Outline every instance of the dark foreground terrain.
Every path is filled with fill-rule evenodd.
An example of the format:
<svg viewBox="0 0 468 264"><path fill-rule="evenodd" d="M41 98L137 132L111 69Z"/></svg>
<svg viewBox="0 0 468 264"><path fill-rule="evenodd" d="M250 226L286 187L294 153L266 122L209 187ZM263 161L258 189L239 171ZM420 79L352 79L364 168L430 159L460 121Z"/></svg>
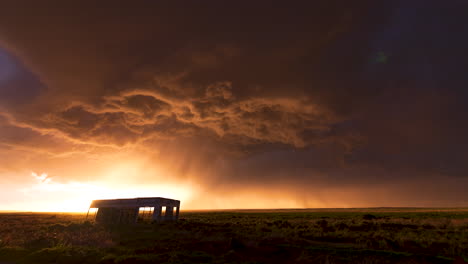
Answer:
<svg viewBox="0 0 468 264"><path fill-rule="evenodd" d="M7 213L0 214L0 263L184 263L464 263L468 258L468 209L382 209L286 210L182 212L180 221L169 223L141 224L130 226L102 226L84 221L84 214L71 214Z"/></svg>

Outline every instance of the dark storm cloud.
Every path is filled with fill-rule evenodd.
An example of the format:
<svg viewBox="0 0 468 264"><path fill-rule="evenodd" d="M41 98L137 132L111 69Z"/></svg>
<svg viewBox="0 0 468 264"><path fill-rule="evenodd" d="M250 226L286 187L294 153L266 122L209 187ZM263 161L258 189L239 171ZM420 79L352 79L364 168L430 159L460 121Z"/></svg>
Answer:
<svg viewBox="0 0 468 264"><path fill-rule="evenodd" d="M45 88L37 76L25 68L19 60L8 53L7 51L0 48L0 90L0 101L2 105L20 105L31 101L35 97L39 95Z"/></svg>
<svg viewBox="0 0 468 264"><path fill-rule="evenodd" d="M204 181L260 185L266 182L291 184L295 186L311 183L335 184L397 181L409 178L430 179L467 175L467 126L465 121L468 77L462 70L468 68L468 58L463 51L468 44L464 1L391 1L384 2L366 1L301 1L290 4L278 1L233 2L213 1L168 4L151 1L82 1L78 2L48 1L9 1L0 12L0 40L3 48L0 52L0 104L13 120L38 133L48 132L77 144L114 147L137 146L156 148L165 153L164 160L180 173L194 168L218 175ZM16 138L2 137L4 142L14 142Z"/></svg>

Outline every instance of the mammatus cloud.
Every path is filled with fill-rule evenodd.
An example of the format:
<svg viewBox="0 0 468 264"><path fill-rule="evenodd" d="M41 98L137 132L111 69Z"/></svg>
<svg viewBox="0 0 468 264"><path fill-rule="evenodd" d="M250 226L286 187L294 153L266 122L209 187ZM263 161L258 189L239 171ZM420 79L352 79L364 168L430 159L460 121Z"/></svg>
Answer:
<svg viewBox="0 0 468 264"><path fill-rule="evenodd" d="M197 136L202 133L211 133L220 139L225 138L238 138L241 145L252 143L279 143L296 147L304 147L311 144L313 139L305 136L306 132L326 135L330 130L330 126L337 121L325 111L306 99L290 98L251 98L237 101L233 96L231 82L223 82L210 85L205 89L205 94L199 97L181 98L175 98L165 97L152 90L135 90L122 92L118 95L103 97L99 105L91 105L77 102L53 116L49 115L42 120L41 126L57 128L73 138L84 138L98 142L109 140L117 145L139 141L154 137L160 138L185 136Z"/></svg>
<svg viewBox="0 0 468 264"><path fill-rule="evenodd" d="M416 2L396 1L384 4L373 1L354 3L343 1L301 2L290 6L269 1L246 4L209 1L205 4L179 3L164 4L146 1L131 3L123 1L64 3L49 0L27 5L10 1L0 12L0 157L4 162L0 168L1 175L27 175L16 183L30 178L29 171L44 171L57 180L56 184L99 181L114 186L131 183L134 189L141 182L157 185L163 182L193 190L192 207L241 207L252 192L261 193L263 198L259 206L287 206L344 206L343 200L351 201L345 206L388 205L448 205L468 199L457 187L463 185L467 171L466 132L466 76L463 71L468 60L462 51L468 42L465 34L454 34L454 29L468 34L460 21L464 21L464 2L439 3L435 1L421 3L426 9L421 9ZM221 193L228 198L215 201L213 197ZM4 176L4 181L15 182L12 176Z"/></svg>

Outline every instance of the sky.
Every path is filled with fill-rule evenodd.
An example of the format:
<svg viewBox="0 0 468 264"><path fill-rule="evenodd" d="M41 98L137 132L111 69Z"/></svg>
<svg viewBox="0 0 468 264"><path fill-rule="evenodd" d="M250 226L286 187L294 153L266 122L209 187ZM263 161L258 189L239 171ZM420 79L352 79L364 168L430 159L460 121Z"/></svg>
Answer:
<svg viewBox="0 0 468 264"><path fill-rule="evenodd" d="M181 199L181 209L361 207L417 206L426 207L447 207L468 206L468 103L468 33L467 0L324 1L188 1L110 1L6 0L0 10L0 210L41 211L86 211L92 199L154 196Z"/></svg>

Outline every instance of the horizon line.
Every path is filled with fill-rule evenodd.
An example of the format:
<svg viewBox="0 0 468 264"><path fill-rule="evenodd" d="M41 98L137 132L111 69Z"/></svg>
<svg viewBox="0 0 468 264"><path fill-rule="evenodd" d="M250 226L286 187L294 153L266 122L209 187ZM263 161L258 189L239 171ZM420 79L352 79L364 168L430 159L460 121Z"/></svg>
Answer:
<svg viewBox="0 0 468 264"><path fill-rule="evenodd" d="M460 209L467 209L468 211L468 206L441 207L417 206L398 206L394 207L384 206L382 207L325 207L303 208L236 208L214 209L207 209L209 208L201 209L181 209L180 211L188 212L217 211L256 211L279 210L296 210L300 211L309 210L349 210L366 209L370 210L375 209L416 209L437 210ZM56 213L60 214L75 213L85 213L88 211L43 211L21 210L0 210L0 213Z"/></svg>

